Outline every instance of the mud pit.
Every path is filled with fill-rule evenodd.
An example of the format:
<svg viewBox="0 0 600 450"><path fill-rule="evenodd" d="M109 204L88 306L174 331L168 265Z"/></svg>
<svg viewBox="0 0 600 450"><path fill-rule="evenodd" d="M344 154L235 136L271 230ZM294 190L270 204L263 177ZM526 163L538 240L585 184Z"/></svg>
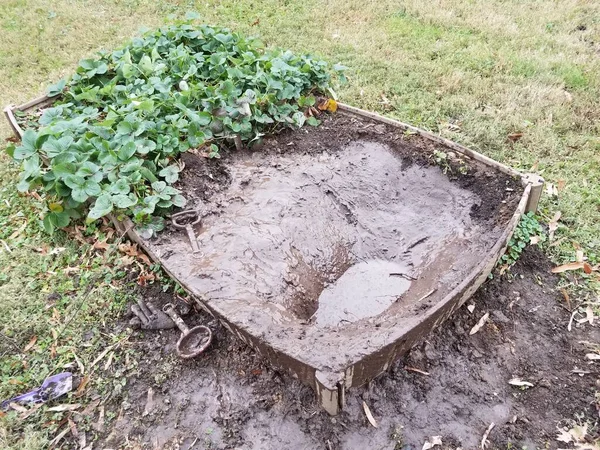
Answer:
<svg viewBox="0 0 600 450"><path fill-rule="evenodd" d="M194 229L201 252L194 254L186 233L175 230L161 235L158 240L146 243L165 268L197 298L238 330L238 336L260 348L260 343L267 343L268 357L276 364L289 368L295 376L321 390L333 396L322 404L334 414L343 402L343 392L337 397L341 381L345 387L358 386L385 369L417 339L450 314L471 288L464 282L483 272L482 259L489 268L488 256L512 218L523 189L517 181L478 162L451 154L441 168L432 164L435 145L418 136L408 136L397 128L340 114L317 128L291 132L266 140L261 151L230 154L219 164L188 153L181 188L193 199L191 207L199 210L204 220ZM420 325L425 313L428 324ZM457 298L450 305L447 298Z"/></svg>

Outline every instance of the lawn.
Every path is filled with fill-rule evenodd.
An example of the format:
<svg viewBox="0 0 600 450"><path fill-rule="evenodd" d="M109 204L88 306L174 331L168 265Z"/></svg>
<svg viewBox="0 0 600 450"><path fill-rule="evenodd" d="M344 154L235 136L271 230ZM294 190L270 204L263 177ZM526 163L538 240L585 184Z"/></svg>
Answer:
<svg viewBox="0 0 600 450"><path fill-rule="evenodd" d="M260 37L266 44L312 53L348 66L350 82L338 91L341 101L393 117L440 134L523 171L536 171L557 189L544 195L539 214L548 223L558 210L562 213L555 239L560 243L547 249L557 263L573 261L579 247L592 265L600 263L600 30L600 3L589 0L486 1L480 0L395 1L242 0L232 1L94 0L4 0L0 7L0 105L22 103L43 93L47 85L72 72L77 62L101 49L112 49L137 33L141 27L157 27L171 15L180 17L190 10L198 11L206 21ZM17 170L6 155L0 156L0 321L4 324L0 336L0 399L35 385L66 366L77 372L80 363L98 395L118 391L123 374L135 364L135 355L128 355L125 333L117 333L109 326L131 300L130 282L114 248L101 244L108 230L82 229L79 242L61 232L50 238L40 230L36 198L18 195L15 186ZM23 422L11 415L0 426L0 448L45 448L60 424L61 412L35 413ZM110 377L96 376L92 364L110 344L115 351L115 368ZM573 292L582 299L595 296L594 287L580 274L574 281L587 287ZM5 120L0 123L2 142L11 135ZM73 396L69 403L84 401Z"/></svg>

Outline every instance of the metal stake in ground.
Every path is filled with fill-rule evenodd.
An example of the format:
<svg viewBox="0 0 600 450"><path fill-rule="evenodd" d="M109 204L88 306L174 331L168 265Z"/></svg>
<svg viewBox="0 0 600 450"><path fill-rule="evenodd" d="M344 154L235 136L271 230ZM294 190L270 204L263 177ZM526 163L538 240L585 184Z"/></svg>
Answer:
<svg viewBox="0 0 600 450"><path fill-rule="evenodd" d="M175 228L180 229L185 229L187 232L193 252L194 253L199 253L200 251L194 231L192 226L199 224L201 220L200 213L196 210L186 210L172 215L172 223ZM190 220L186 223L181 223L185 219Z"/></svg>

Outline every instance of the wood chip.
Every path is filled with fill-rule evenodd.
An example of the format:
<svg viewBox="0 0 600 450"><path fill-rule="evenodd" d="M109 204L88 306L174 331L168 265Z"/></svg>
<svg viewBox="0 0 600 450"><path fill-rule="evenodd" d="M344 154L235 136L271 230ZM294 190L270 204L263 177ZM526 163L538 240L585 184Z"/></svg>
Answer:
<svg viewBox="0 0 600 450"><path fill-rule="evenodd" d="M378 425L371 412L369 407L368 406L364 400L362 403L365 414L369 422L373 427L378 428Z"/></svg>
<svg viewBox="0 0 600 450"><path fill-rule="evenodd" d="M431 374L430 373L417 368L411 367L405 367L405 370L422 374L427 376Z"/></svg>
<svg viewBox="0 0 600 450"><path fill-rule="evenodd" d="M534 387L534 384L530 382L524 381L517 378L514 378L508 381L509 384L514 386L523 387Z"/></svg>
<svg viewBox="0 0 600 450"><path fill-rule="evenodd" d="M417 300L417 302L419 302L425 299L434 293L438 289L433 289L427 293Z"/></svg>
<svg viewBox="0 0 600 450"><path fill-rule="evenodd" d="M481 318L477 324L471 329L469 334L472 335L476 333L484 326L487 321L489 317L489 313L485 313Z"/></svg>

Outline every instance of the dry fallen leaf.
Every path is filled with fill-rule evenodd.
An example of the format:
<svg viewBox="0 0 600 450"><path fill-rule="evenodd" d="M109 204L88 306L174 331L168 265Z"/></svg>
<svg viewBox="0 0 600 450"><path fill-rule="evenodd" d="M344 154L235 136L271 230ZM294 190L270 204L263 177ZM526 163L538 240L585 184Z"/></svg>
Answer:
<svg viewBox="0 0 600 450"><path fill-rule="evenodd" d="M10 403L9 404L10 408L18 412L23 413L25 413L29 410L23 406L17 403L12 402Z"/></svg>
<svg viewBox="0 0 600 450"><path fill-rule="evenodd" d="M85 375L82 379L77 389L75 396L79 397L83 395L85 391L85 389L90 380L90 376L89 375Z"/></svg>
<svg viewBox="0 0 600 450"><path fill-rule="evenodd" d="M471 329L469 334L472 335L478 332L484 325L487 321L489 317L489 313L485 313L474 327Z"/></svg>
<svg viewBox="0 0 600 450"><path fill-rule="evenodd" d="M514 133L510 134L507 136L510 141L515 142L519 140L523 137L523 133L519 132L518 133Z"/></svg>
<svg viewBox="0 0 600 450"><path fill-rule="evenodd" d="M82 405L78 403L75 404L63 404L48 408L47 411L57 412L68 411L72 411L78 409Z"/></svg>
<svg viewBox="0 0 600 450"><path fill-rule="evenodd" d="M97 241L93 244L93 248L96 249L106 250L111 246L107 243L106 239L105 241Z"/></svg>
<svg viewBox="0 0 600 450"><path fill-rule="evenodd" d="M37 341L37 335L34 335L30 340L28 344L24 347L23 351L24 353L32 349L35 344Z"/></svg>
<svg viewBox="0 0 600 450"><path fill-rule="evenodd" d="M546 194L551 197L557 197L558 195L558 190L554 184L547 182L546 185Z"/></svg>
<svg viewBox="0 0 600 450"><path fill-rule="evenodd" d="M332 99L324 99L323 101L318 104L317 108L322 111L327 111L332 113L336 112L338 107L336 101Z"/></svg>
<svg viewBox="0 0 600 450"><path fill-rule="evenodd" d="M549 240L552 241L554 236L555 231L558 229L558 222L561 216L561 212L557 211L554 215L552 219L548 224L549 228Z"/></svg>
<svg viewBox="0 0 600 450"><path fill-rule="evenodd" d="M556 440L561 442L568 443L572 442L572 437L569 431L565 429L558 429L559 432L557 437Z"/></svg>
<svg viewBox="0 0 600 450"><path fill-rule="evenodd" d="M589 424L585 423L582 425L576 425L571 429L569 431L570 434L576 442L580 442L584 440L584 439L587 434L588 425Z"/></svg>
<svg viewBox="0 0 600 450"><path fill-rule="evenodd" d="M534 387L534 384L530 382L524 381L517 378L514 378L508 381L509 384L514 386L523 387Z"/></svg>
<svg viewBox="0 0 600 450"><path fill-rule="evenodd" d="M369 422L373 427L378 428L378 425L371 412L369 407L368 406L364 400L362 404L363 405L363 409L367 418Z"/></svg>
<svg viewBox="0 0 600 450"><path fill-rule="evenodd" d="M568 271L583 269L584 267L584 263L582 262L572 262L574 263L570 263L555 267L550 271L553 273L562 273Z"/></svg>
<svg viewBox="0 0 600 450"><path fill-rule="evenodd" d="M442 443L441 436L432 436L429 441L426 441L423 445L422 450L427 450L432 448L436 446L442 446Z"/></svg>
<svg viewBox="0 0 600 450"><path fill-rule="evenodd" d="M71 433L73 436L73 437L77 439L79 437L79 433L77 428L74 422L69 417L68 419L68 423Z"/></svg>
<svg viewBox="0 0 600 450"><path fill-rule="evenodd" d="M564 189L566 185L566 181L563 179L557 181L557 188L559 192L563 190Z"/></svg>
<svg viewBox="0 0 600 450"><path fill-rule="evenodd" d="M539 237L541 236L532 236L530 239L530 245L535 245L539 243L541 238Z"/></svg>

